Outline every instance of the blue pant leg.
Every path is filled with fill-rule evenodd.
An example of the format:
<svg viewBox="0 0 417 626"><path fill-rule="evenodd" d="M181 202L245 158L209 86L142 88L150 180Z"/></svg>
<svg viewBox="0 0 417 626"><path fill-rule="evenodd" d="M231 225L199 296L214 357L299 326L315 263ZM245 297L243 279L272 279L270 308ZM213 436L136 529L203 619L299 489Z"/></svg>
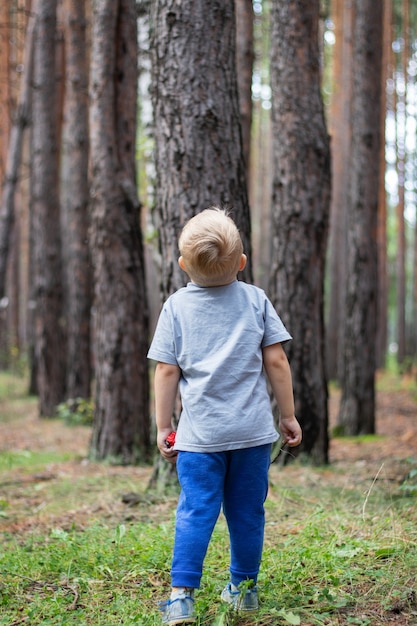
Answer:
<svg viewBox="0 0 417 626"><path fill-rule="evenodd" d="M199 588L204 560L212 533L220 512L223 494L224 479L227 467L227 461L224 453L197 453L180 451L177 460L177 468L181 491L177 509L174 549L171 573L172 586Z"/></svg>
<svg viewBox="0 0 417 626"><path fill-rule="evenodd" d="M268 490L268 472L270 464L270 444L256 447L230 452L229 468L225 483L223 508L229 529L231 549L231 561L230 570L232 583L237 585L244 580L252 580L256 582L260 566L263 548L265 519L264 504Z"/></svg>

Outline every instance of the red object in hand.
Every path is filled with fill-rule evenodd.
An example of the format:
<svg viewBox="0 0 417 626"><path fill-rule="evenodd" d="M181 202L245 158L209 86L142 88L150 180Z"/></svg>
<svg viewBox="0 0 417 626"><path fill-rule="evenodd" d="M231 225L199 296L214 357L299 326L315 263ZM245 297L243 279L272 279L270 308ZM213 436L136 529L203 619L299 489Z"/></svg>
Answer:
<svg viewBox="0 0 417 626"><path fill-rule="evenodd" d="M173 446L175 442L176 434L174 431L170 433L164 443L165 443L166 447L169 448L173 447Z"/></svg>

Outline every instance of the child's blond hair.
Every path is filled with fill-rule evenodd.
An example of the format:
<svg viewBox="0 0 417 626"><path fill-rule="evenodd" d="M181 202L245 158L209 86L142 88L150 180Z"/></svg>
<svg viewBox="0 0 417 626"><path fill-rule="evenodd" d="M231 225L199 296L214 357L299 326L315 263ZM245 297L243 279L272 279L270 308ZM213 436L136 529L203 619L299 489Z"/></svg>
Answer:
<svg viewBox="0 0 417 626"><path fill-rule="evenodd" d="M239 270L243 251L242 241L238 230L235 224L225 211L217 207L211 207L196 215L187 222L179 238L179 249L184 262L185 268L191 279L196 283L202 286L219 286L231 282L236 276Z"/></svg>

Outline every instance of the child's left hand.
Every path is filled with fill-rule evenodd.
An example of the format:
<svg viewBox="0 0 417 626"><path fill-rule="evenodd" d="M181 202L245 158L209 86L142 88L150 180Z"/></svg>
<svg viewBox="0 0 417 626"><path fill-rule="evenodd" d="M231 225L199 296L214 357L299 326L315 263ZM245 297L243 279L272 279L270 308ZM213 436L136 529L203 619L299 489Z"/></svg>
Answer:
<svg viewBox="0 0 417 626"><path fill-rule="evenodd" d="M301 443L302 437L302 431L300 425L297 420L295 416L285 418L281 417L279 421L279 429L284 441L284 443L291 447L297 446Z"/></svg>

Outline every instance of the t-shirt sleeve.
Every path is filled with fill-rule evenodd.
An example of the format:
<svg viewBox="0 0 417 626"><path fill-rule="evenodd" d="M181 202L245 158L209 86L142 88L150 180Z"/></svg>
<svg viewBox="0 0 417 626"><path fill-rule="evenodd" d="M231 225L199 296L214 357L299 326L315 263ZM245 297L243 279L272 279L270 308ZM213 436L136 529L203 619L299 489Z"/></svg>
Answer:
<svg viewBox="0 0 417 626"><path fill-rule="evenodd" d="M263 348L273 344L285 342L292 339L292 337L288 332L269 299L265 297L264 318L265 327L263 340L261 344Z"/></svg>
<svg viewBox="0 0 417 626"><path fill-rule="evenodd" d="M174 365L177 365L172 318L167 304L165 304L159 317L152 342L147 355L148 358L157 361Z"/></svg>

